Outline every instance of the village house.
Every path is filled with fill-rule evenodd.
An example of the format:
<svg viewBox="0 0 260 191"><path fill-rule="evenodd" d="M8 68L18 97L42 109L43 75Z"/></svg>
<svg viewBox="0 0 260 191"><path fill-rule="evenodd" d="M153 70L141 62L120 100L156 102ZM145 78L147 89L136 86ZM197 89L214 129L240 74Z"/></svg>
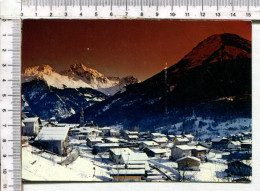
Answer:
<svg viewBox="0 0 260 191"><path fill-rule="evenodd" d="M184 137L180 137L176 136L173 140L174 145L185 145L190 142L188 138Z"/></svg>
<svg viewBox="0 0 260 191"><path fill-rule="evenodd" d="M144 165L128 164L126 165L114 165L111 171L110 176L114 177L113 178L113 181L118 182L139 182L143 179L142 178L146 176L145 167Z"/></svg>
<svg viewBox="0 0 260 191"><path fill-rule="evenodd" d="M41 121L39 117L33 117L29 118L26 118L23 120L22 121L24 125L22 128L22 135L25 136L36 136L39 132L39 127L41 123Z"/></svg>
<svg viewBox="0 0 260 191"><path fill-rule="evenodd" d="M228 144L227 148L233 150L237 150L241 148L241 142L239 141L230 141Z"/></svg>
<svg viewBox="0 0 260 191"><path fill-rule="evenodd" d="M98 129L102 131L102 135L105 136L110 136L110 134L111 128L109 127L102 127Z"/></svg>
<svg viewBox="0 0 260 191"><path fill-rule="evenodd" d="M184 137L185 137L190 141L188 142L192 142L194 140L194 136L191 134L185 134Z"/></svg>
<svg viewBox="0 0 260 191"><path fill-rule="evenodd" d="M228 145L230 141L228 138L224 137L218 137L216 138L215 138L211 140L212 144L212 148L215 149L221 149L219 150L223 149L227 149L228 147Z"/></svg>
<svg viewBox="0 0 260 191"><path fill-rule="evenodd" d="M159 148L159 144L154 141L142 141L139 146L139 149L142 150L146 148Z"/></svg>
<svg viewBox="0 0 260 191"><path fill-rule="evenodd" d="M81 140L85 140L89 137L96 137L100 135L100 131L94 128L86 127L82 127L81 126L80 131L77 136L78 139Z"/></svg>
<svg viewBox="0 0 260 191"><path fill-rule="evenodd" d="M120 140L114 137L106 137L105 139L104 137L104 142L107 143L118 143L119 141Z"/></svg>
<svg viewBox="0 0 260 191"><path fill-rule="evenodd" d="M148 164L149 159L146 154L147 153L133 153L135 152L131 153L132 152L128 153L122 153L120 159L119 158L120 164L125 164L129 165L127 164L136 165L145 165L145 171L149 171L150 170L149 163Z"/></svg>
<svg viewBox="0 0 260 191"><path fill-rule="evenodd" d="M175 145L171 150L171 158L174 160L176 160L183 157L190 156L192 155L192 152L193 146L183 145Z"/></svg>
<svg viewBox="0 0 260 191"><path fill-rule="evenodd" d="M168 140L166 137L162 137L160 138L156 138L152 140L157 143L158 143L160 147L165 148L167 146Z"/></svg>
<svg viewBox="0 0 260 191"><path fill-rule="evenodd" d="M97 153L107 152L112 148L119 148L119 144L117 143L98 143L94 145L93 148Z"/></svg>
<svg viewBox="0 0 260 191"><path fill-rule="evenodd" d="M144 152L150 157L162 158L167 156L167 151L165 149L155 148L147 148L143 150L145 151Z"/></svg>
<svg viewBox="0 0 260 191"><path fill-rule="evenodd" d="M93 146L99 143L103 143L102 138L100 137L88 137L86 143L87 141L87 145L92 148Z"/></svg>
<svg viewBox="0 0 260 191"><path fill-rule="evenodd" d="M138 138L139 138L138 135L134 135L128 134L127 136L127 140L130 142L137 142Z"/></svg>
<svg viewBox="0 0 260 191"><path fill-rule="evenodd" d="M252 140L250 139L246 140L241 141L241 150L249 151L252 150Z"/></svg>
<svg viewBox="0 0 260 191"><path fill-rule="evenodd" d="M69 128L65 127L43 127L41 131L40 131L38 135L35 139L39 147L50 151L61 155L66 155L68 152L68 136Z"/></svg>
<svg viewBox="0 0 260 191"><path fill-rule="evenodd" d="M172 142L173 142L173 141L175 137L175 135L167 135L168 140Z"/></svg>
<svg viewBox="0 0 260 191"><path fill-rule="evenodd" d="M199 169L200 163L200 159L199 159L195 157L190 156L186 156L184 157L183 157L179 159L176 161L178 164L178 169L181 170L187 170L198 171Z"/></svg>
<svg viewBox="0 0 260 191"><path fill-rule="evenodd" d="M115 163L116 164L121 164L122 160L121 161L122 154L131 154L134 152L131 149L127 148L112 148L114 149L110 149L109 152L109 159Z"/></svg>
<svg viewBox="0 0 260 191"><path fill-rule="evenodd" d="M119 130L111 129L109 133L110 135L110 137L119 137L120 135L120 134Z"/></svg>
<svg viewBox="0 0 260 191"><path fill-rule="evenodd" d="M242 134L244 137L244 139L252 139L252 132L243 132Z"/></svg>
<svg viewBox="0 0 260 191"><path fill-rule="evenodd" d="M167 136L165 134L157 133L151 133L151 137L152 139L163 138Z"/></svg>
<svg viewBox="0 0 260 191"><path fill-rule="evenodd" d="M206 160L206 156L208 152L209 149L205 147L199 145L191 147L192 148L191 152L192 156L193 156L200 159L201 161L205 161Z"/></svg>

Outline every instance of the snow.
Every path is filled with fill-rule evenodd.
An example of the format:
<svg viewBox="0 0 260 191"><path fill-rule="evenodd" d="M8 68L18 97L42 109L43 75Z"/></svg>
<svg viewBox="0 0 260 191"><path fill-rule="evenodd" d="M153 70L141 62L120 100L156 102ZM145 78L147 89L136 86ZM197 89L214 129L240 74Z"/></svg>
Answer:
<svg viewBox="0 0 260 191"><path fill-rule="evenodd" d="M82 64L75 64L71 65L69 69L63 72L59 73L54 70L51 66L47 65L30 67L26 68L24 74L22 74L22 83L31 81L35 79L42 79L46 81L48 85L61 89L66 88L64 87L71 88L80 88L82 87L95 89L107 95L113 95L119 91L121 91L127 85L132 83L136 83L139 81L133 77L117 78L109 78L104 75L96 70L89 68Z"/></svg>
<svg viewBox="0 0 260 191"><path fill-rule="evenodd" d="M30 146L28 147L22 147L22 178L26 180L35 181L105 181L110 181L111 179L110 175L107 172L107 168L100 165L100 163L95 161L88 158L79 157L72 163L66 166L63 166L55 163L63 159L60 157L51 157L56 160L52 160L45 156L40 154L32 154L31 151L36 149ZM95 176L93 175L95 171ZM52 156L50 154L47 155ZM94 169L95 166L95 170Z"/></svg>

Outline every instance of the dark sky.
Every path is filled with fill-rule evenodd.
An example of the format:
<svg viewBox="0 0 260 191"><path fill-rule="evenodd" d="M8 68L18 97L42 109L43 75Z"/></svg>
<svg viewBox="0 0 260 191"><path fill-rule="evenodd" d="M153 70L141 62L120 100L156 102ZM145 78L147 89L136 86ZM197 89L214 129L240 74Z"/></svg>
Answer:
<svg viewBox="0 0 260 191"><path fill-rule="evenodd" d="M234 33L251 41L251 22L239 21L187 21L165 20L46 20L40 19L38 20L23 20L22 43L22 68L23 72L26 67L45 64L52 66L57 71L62 71L67 69L71 64L78 63L82 63L91 68L95 69L108 76L117 76L121 77L129 75L133 75L140 80L146 79L161 71L165 66L166 61L169 67L178 61L201 41L213 34L230 33Z"/></svg>

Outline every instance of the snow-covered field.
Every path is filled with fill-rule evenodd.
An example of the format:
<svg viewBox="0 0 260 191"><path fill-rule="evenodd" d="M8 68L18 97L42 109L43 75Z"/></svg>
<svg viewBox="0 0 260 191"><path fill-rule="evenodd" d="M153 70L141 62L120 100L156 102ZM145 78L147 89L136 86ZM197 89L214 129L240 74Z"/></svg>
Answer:
<svg viewBox="0 0 260 191"><path fill-rule="evenodd" d="M26 180L35 181L40 181L44 180L51 181L110 181L111 179L108 173L107 168L100 165L101 164L89 158L79 157L72 163L66 166L60 165L56 163L59 162L63 159L57 156L51 157L51 155L46 153L42 154L32 154L32 150L38 150L30 146L22 148L22 178ZM95 166L95 171L94 169Z"/></svg>

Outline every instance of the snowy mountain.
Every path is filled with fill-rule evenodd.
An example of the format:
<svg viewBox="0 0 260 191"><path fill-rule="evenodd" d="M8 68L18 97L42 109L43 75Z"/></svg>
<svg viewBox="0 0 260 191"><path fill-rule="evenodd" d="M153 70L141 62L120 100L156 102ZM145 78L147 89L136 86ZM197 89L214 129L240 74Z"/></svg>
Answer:
<svg viewBox="0 0 260 191"><path fill-rule="evenodd" d="M181 120L191 116L193 111L198 116L205 118L213 118L217 121L223 121L235 118L246 117L251 118L251 96L252 92L251 85L251 42L234 34L221 34L211 36L201 42L177 63L141 83L130 85L126 87L126 91L114 95L105 100L90 107L85 110L86 117L102 125L110 125L121 124L129 127L140 126L138 127L149 129L176 123ZM72 120L76 115L68 119Z"/></svg>
<svg viewBox="0 0 260 191"><path fill-rule="evenodd" d="M137 79L133 77L117 78L119 77L107 77L96 70L89 68L82 64L72 64L69 69L64 71L60 73L56 72L51 66L47 65L41 66L37 66L26 68L24 73L22 75L22 82L27 82L31 81L35 79L41 79L45 81L49 85L61 89L66 88L91 88L102 92L108 95L113 95L124 88L127 85L134 83L138 83Z"/></svg>
<svg viewBox="0 0 260 191"><path fill-rule="evenodd" d="M22 108L23 112L29 112L30 115L35 115L47 120L54 116L58 120L69 117L74 114L80 113L82 107L85 108L90 106L98 102L105 100L107 97L106 95L100 92L90 88L65 88L61 89L51 86L49 86L47 82L40 79L36 79L29 82L22 83Z"/></svg>

